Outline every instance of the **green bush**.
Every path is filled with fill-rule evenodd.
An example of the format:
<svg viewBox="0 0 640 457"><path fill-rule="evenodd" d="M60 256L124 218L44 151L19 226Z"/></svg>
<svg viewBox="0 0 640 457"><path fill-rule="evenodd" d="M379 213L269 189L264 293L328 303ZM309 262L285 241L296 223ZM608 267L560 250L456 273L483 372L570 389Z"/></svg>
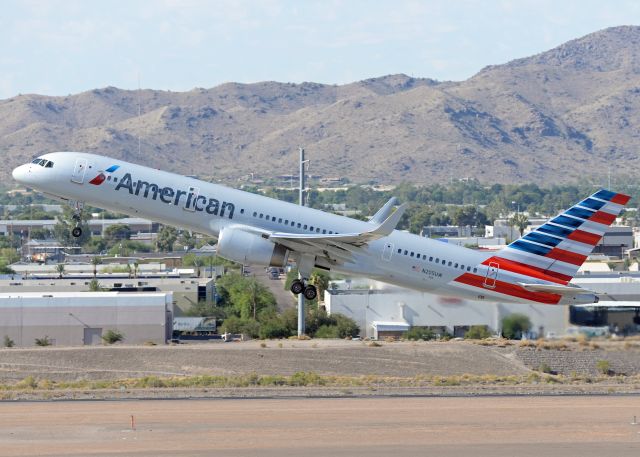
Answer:
<svg viewBox="0 0 640 457"><path fill-rule="evenodd" d="M116 329L109 329L102 337L102 341L103 339L104 343L109 345L122 341L124 338L124 334L120 332Z"/></svg>
<svg viewBox="0 0 640 457"><path fill-rule="evenodd" d="M502 333L505 338L512 339L516 339L521 337L523 333L527 332L531 327L531 322L528 316L519 313L515 313L507 316L503 318L502 323Z"/></svg>
<svg viewBox="0 0 640 457"><path fill-rule="evenodd" d="M537 371L548 374L553 374L553 371L549 365L543 362L544 363L541 363L537 369Z"/></svg>
<svg viewBox="0 0 640 457"><path fill-rule="evenodd" d="M38 347L39 346L43 347L52 345L52 342L47 335L42 338L35 338L35 343Z"/></svg>
<svg viewBox="0 0 640 457"><path fill-rule="evenodd" d="M598 360L596 363L596 369L602 374L603 374L607 375L611 373L610 362L606 360Z"/></svg>
<svg viewBox="0 0 640 457"><path fill-rule="evenodd" d="M248 319L244 319L234 316L230 316L224 320L220 328L223 333L242 334L247 335L253 338L259 337L260 325L258 322L250 318Z"/></svg>
<svg viewBox="0 0 640 457"><path fill-rule="evenodd" d="M266 339L287 338L292 335L290 331L282 320L276 317L260 324L259 335L260 339Z"/></svg>
<svg viewBox="0 0 640 457"><path fill-rule="evenodd" d="M414 326L412 327L403 335L405 339L412 340L431 340L435 338L435 334L430 328Z"/></svg>
<svg viewBox="0 0 640 457"><path fill-rule="evenodd" d="M8 335L5 335L4 338L4 347L5 347L9 348L14 347L15 343Z"/></svg>
<svg viewBox="0 0 640 457"><path fill-rule="evenodd" d="M340 338L340 334L338 326L322 325L316 330L314 337L317 338Z"/></svg>
<svg viewBox="0 0 640 457"><path fill-rule="evenodd" d="M491 338L492 334L485 325L472 325L465 335L465 339L480 339Z"/></svg>

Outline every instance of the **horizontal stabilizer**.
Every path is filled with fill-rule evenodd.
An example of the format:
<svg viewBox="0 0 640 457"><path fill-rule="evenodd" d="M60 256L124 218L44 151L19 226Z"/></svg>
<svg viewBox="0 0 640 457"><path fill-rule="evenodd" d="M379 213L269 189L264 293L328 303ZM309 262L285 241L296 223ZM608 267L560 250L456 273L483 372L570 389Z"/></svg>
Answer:
<svg viewBox="0 0 640 457"><path fill-rule="evenodd" d="M561 295L566 296L571 296L585 294L594 294L594 292L584 289L580 287L572 286L567 286L551 284L533 284L519 283L523 288L529 291L534 292L541 292L552 293Z"/></svg>

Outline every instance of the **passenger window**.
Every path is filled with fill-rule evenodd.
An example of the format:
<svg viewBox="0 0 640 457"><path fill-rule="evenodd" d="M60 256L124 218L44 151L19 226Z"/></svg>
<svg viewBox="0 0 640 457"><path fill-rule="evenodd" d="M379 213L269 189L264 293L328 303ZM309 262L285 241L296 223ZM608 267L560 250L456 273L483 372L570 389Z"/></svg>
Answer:
<svg viewBox="0 0 640 457"><path fill-rule="evenodd" d="M297 228L301 228L301 223L297 223Z"/></svg>
<svg viewBox="0 0 640 457"><path fill-rule="evenodd" d="M410 255L410 257L414 257L414 252L411 252Z"/></svg>
<svg viewBox="0 0 640 457"><path fill-rule="evenodd" d="M461 270L464 270L466 268L464 267L466 266L462 265L460 266Z"/></svg>
<svg viewBox="0 0 640 457"><path fill-rule="evenodd" d="M246 210L242 209L241 209L240 213L243 214L244 214L244 211Z"/></svg>
<svg viewBox="0 0 640 457"><path fill-rule="evenodd" d="M445 265L446 264L446 260L444 258L442 261L442 265Z"/></svg>
<svg viewBox="0 0 640 457"><path fill-rule="evenodd" d="M459 265L457 264L459 263L455 263L454 268L458 268Z"/></svg>
<svg viewBox="0 0 640 457"><path fill-rule="evenodd" d="M282 218L279 218L278 221L278 223L282 223Z"/></svg>
<svg viewBox="0 0 640 457"><path fill-rule="evenodd" d="M437 263L439 263L439 258L436 258L435 261Z"/></svg>
<svg viewBox="0 0 640 457"><path fill-rule="evenodd" d="M429 262L432 262L433 261L433 257L431 255L429 258Z"/></svg>
<svg viewBox="0 0 640 457"><path fill-rule="evenodd" d="M425 255L423 255L422 258L424 260L426 260L427 256Z"/></svg>
<svg viewBox="0 0 640 457"><path fill-rule="evenodd" d="M272 217L272 221L275 222L276 221L276 217Z"/></svg>
<svg viewBox="0 0 640 457"><path fill-rule="evenodd" d="M326 229L323 229L322 232L324 234L328 233L327 232Z"/></svg>
<svg viewBox="0 0 640 457"><path fill-rule="evenodd" d="M263 218L263 214L261 212L259 218L263 219L261 218Z"/></svg>
<svg viewBox="0 0 640 457"><path fill-rule="evenodd" d="M450 260L447 265L447 266L451 267L452 266L452 262Z"/></svg>
<svg viewBox="0 0 640 457"><path fill-rule="evenodd" d="M471 267L469 266L468 265L466 269L468 272L471 271Z"/></svg>
<svg viewBox="0 0 640 457"><path fill-rule="evenodd" d="M319 233L320 232L320 228L316 228L316 233Z"/></svg>
<svg viewBox="0 0 640 457"><path fill-rule="evenodd" d="M402 250L400 249L398 249L398 254L401 254L402 252Z"/></svg>
<svg viewBox="0 0 640 457"><path fill-rule="evenodd" d="M310 226L309 230L312 231L314 230L314 227L312 226Z"/></svg>
<svg viewBox="0 0 640 457"><path fill-rule="evenodd" d="M473 268L473 272L476 273L477 273L477 268Z"/></svg>
<svg viewBox="0 0 640 457"><path fill-rule="evenodd" d="M285 220L285 225L288 225L289 223L289 221L287 220Z"/></svg>
<svg viewBox="0 0 640 457"><path fill-rule="evenodd" d="M306 223L303 227L305 231L306 229L307 231L308 226Z"/></svg>
<svg viewBox="0 0 640 457"><path fill-rule="evenodd" d="M257 216L257 212L254 212L253 215L253 217L256 217Z"/></svg>
<svg viewBox="0 0 640 457"><path fill-rule="evenodd" d="M404 250L404 255L408 255L408 251L406 250Z"/></svg>

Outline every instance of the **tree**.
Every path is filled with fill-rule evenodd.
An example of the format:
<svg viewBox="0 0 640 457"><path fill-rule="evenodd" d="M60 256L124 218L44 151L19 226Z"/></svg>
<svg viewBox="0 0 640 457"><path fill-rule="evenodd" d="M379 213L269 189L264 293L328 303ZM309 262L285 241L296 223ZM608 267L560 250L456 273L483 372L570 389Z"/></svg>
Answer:
<svg viewBox="0 0 640 457"><path fill-rule="evenodd" d="M487 218L485 214L477 210L476 206L465 206L463 207L457 207L454 211L452 217L452 221L454 225L461 226L470 226L475 227L485 225L487 222Z"/></svg>
<svg viewBox="0 0 640 457"><path fill-rule="evenodd" d="M187 249L192 249L195 247L196 243L196 239L194 235L189 231L185 230L183 230L180 236L179 241L181 245L187 247Z"/></svg>
<svg viewBox="0 0 640 457"><path fill-rule="evenodd" d="M309 279L309 282L315 286L317 290L318 296L318 302L324 301L324 291L328 289L330 279L328 275L324 272L318 270L314 270Z"/></svg>
<svg viewBox="0 0 640 457"><path fill-rule="evenodd" d="M65 265L62 263L60 263L56 265L56 271L57 271L59 275L59 279L62 279L65 272Z"/></svg>
<svg viewBox="0 0 640 457"><path fill-rule="evenodd" d="M91 258L91 263L93 267L93 275L95 279L97 276L97 265L101 264L102 262L101 258L96 256L95 256Z"/></svg>
<svg viewBox="0 0 640 457"><path fill-rule="evenodd" d="M522 213L518 213L508 220L509 226L517 228L520 236L522 236L524 230L530 223L527 216Z"/></svg>
<svg viewBox="0 0 640 457"><path fill-rule="evenodd" d="M503 318L502 323L502 333L505 338L512 339L516 339L521 337L523 333L527 332L531 327L531 322L528 316L520 313L513 313Z"/></svg>
<svg viewBox="0 0 640 457"><path fill-rule="evenodd" d="M121 241L125 240L129 240L132 233L131 229L128 225L124 224L115 224L108 227L104 230L103 236L106 241L108 246L110 247Z"/></svg>
<svg viewBox="0 0 640 457"><path fill-rule="evenodd" d="M244 277L236 273L224 275L217 283L218 291L222 297L223 303L231 309L233 313L243 319L258 319L263 312L276 309L276 301L274 296L268 289L254 278L248 277Z"/></svg>
<svg viewBox="0 0 640 457"><path fill-rule="evenodd" d="M163 226L158 233L157 240L157 245L159 251L169 252L173 250L173 246L177 239L177 231L175 228L168 226Z"/></svg>

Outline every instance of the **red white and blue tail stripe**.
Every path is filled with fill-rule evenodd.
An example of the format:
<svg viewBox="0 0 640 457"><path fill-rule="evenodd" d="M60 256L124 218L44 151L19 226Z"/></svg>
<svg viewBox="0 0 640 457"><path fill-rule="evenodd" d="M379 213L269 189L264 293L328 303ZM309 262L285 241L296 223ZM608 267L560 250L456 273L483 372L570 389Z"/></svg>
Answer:
<svg viewBox="0 0 640 457"><path fill-rule="evenodd" d="M500 268L520 274L561 284L567 284L573 277L604 234L608 226L612 224L630 198L626 195L602 189L587 198L523 237L513 242L495 256L500 263Z"/></svg>

